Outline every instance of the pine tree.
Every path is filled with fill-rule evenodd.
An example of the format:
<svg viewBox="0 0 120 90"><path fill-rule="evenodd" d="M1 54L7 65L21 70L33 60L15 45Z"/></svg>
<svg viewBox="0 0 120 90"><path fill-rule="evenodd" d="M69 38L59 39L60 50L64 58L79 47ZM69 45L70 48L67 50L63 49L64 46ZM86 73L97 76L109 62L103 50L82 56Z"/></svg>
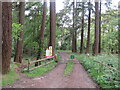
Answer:
<svg viewBox="0 0 120 90"><path fill-rule="evenodd" d="M82 23L81 36L81 42L80 53L83 53L84 47L84 0L82 3Z"/></svg>
<svg viewBox="0 0 120 90"><path fill-rule="evenodd" d="M54 0L50 0L50 37L49 46L52 46L52 55L56 54L54 53L55 49L55 41L56 35L55 37L56 27L56 1Z"/></svg>
<svg viewBox="0 0 120 90"><path fill-rule="evenodd" d="M93 55L97 55L99 51L99 2L97 0L95 3L95 35L94 40L93 51Z"/></svg>
<svg viewBox="0 0 120 90"><path fill-rule="evenodd" d="M3 40L2 45L2 74L7 74L5 73L9 72L10 68L10 64L12 49L12 3L10 2L3 2L2 5L2 31L3 29L2 38L2 42Z"/></svg>
<svg viewBox="0 0 120 90"><path fill-rule="evenodd" d="M0 0L0 42L2 42L2 2ZM0 72L2 72L2 43L0 43Z"/></svg>
<svg viewBox="0 0 120 90"><path fill-rule="evenodd" d="M22 63L23 49L23 34L24 36L23 29L24 24L25 12L24 14L25 10L25 2L20 2L19 9L19 24L23 25L22 26L22 31L20 33L19 37L20 37L17 41L16 54L15 52L14 62Z"/></svg>
<svg viewBox="0 0 120 90"><path fill-rule="evenodd" d="M89 0L88 7L89 14L88 17L88 29L87 40L87 44L86 48L87 46L86 53L89 53L90 45L90 30L91 18L91 8L90 4L91 6L90 0Z"/></svg>

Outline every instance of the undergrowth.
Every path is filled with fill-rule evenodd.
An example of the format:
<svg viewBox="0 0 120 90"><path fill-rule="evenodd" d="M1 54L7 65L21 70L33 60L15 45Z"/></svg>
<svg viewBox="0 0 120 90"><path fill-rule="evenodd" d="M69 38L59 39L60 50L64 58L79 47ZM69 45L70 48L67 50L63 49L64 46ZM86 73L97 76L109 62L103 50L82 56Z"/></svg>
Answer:
<svg viewBox="0 0 120 90"><path fill-rule="evenodd" d="M120 81L119 83L120 79L118 73L118 57L117 55L109 54L111 55L104 54L95 56L82 54L83 55L78 54L74 54L81 62L85 68L89 73L92 78L96 81L97 81L98 84L103 88L120 88ZM101 63L98 63L99 62ZM111 68L108 68L109 67Z"/></svg>

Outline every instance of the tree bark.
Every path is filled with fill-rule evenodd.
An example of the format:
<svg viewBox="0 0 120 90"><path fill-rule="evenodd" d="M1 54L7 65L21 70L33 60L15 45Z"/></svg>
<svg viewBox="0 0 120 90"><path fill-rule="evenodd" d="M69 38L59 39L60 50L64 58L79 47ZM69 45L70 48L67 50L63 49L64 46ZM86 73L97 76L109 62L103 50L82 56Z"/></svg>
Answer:
<svg viewBox="0 0 120 90"><path fill-rule="evenodd" d="M0 46L0 72L2 72L2 2L0 0L0 43L1 41Z"/></svg>
<svg viewBox="0 0 120 90"><path fill-rule="evenodd" d="M95 35L94 40L93 51L93 55L97 55L99 50L99 2L95 2Z"/></svg>
<svg viewBox="0 0 120 90"><path fill-rule="evenodd" d="M74 44L74 50L75 48L74 52L77 52L77 30L76 25L77 23L75 23L76 22L77 22L77 16L76 17L77 9L77 3L76 5L76 9L74 11L74 17L75 15L73 22L74 20L74 35L75 36L74 39L75 39L74 42L75 46ZM78 1L76 0L77 1L75 2L75 0L73 1L76 3Z"/></svg>
<svg viewBox="0 0 120 90"><path fill-rule="evenodd" d="M100 1L100 5L99 18L99 53L101 53L101 0Z"/></svg>
<svg viewBox="0 0 120 90"><path fill-rule="evenodd" d="M55 6L56 1L54 0L50 0L50 40L49 45L52 46L52 55L56 54L54 53L55 49L55 42L56 34L55 36L56 28L56 4Z"/></svg>
<svg viewBox="0 0 120 90"><path fill-rule="evenodd" d="M3 32L2 37L2 42L3 40L2 45L2 74L7 74L5 73L9 72L10 68L10 64L12 49L12 6L11 2L3 2L2 5L2 24L3 22L2 27Z"/></svg>
<svg viewBox="0 0 120 90"><path fill-rule="evenodd" d="M82 2L82 23L81 36L81 43L80 52L82 55L84 48L84 2Z"/></svg>
<svg viewBox="0 0 120 90"><path fill-rule="evenodd" d="M40 47L40 51L39 54L40 54L38 58L39 59L40 57L41 59L43 54L44 40L44 33L46 20L46 14L47 4L47 0L44 0L43 11L42 20L42 24L40 30L40 39L39 37L40 41L39 43L40 43L39 49Z"/></svg>
<svg viewBox="0 0 120 90"><path fill-rule="evenodd" d="M23 47L23 38L24 34L23 31L22 32L21 30L19 37L21 38L17 40L17 44L16 51L14 59L14 62L22 63ZM25 2L20 2L19 9L19 24L23 25L22 26L22 30L23 30L24 20L25 14L24 15L25 9Z"/></svg>
<svg viewBox="0 0 120 90"><path fill-rule="evenodd" d="M43 10L42 21L42 22L40 30L39 43L39 47L38 51L37 60L42 58L43 54L44 42L44 33L46 20L46 14L47 4L47 0L44 0ZM38 63L35 63L35 66L38 66ZM41 63L42 62L39 62L39 66Z"/></svg>
<svg viewBox="0 0 120 90"><path fill-rule="evenodd" d="M74 0L73 1L73 24L72 37L72 52L73 52L77 51L74 49L76 48L75 45L75 27L74 29L75 25L74 22L75 24L75 6L74 2L75 4Z"/></svg>
<svg viewBox="0 0 120 90"><path fill-rule="evenodd" d="M90 45L90 29L91 17L91 11L90 4L90 0L89 0L88 7L89 5L88 12L89 10L88 21L88 30L87 41L87 45L86 48L87 46L86 53L89 53Z"/></svg>

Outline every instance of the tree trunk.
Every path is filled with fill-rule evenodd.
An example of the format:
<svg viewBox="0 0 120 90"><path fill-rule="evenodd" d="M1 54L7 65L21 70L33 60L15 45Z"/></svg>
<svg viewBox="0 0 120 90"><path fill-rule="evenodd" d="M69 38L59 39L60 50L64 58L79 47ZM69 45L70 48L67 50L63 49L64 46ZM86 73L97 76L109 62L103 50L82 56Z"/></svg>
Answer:
<svg viewBox="0 0 120 90"><path fill-rule="evenodd" d="M89 9L88 22L88 29L87 42L87 47L86 45L87 50L86 48L86 53L89 53L90 45L90 29L91 17L91 11L90 4L90 0L89 0L88 7L89 5L88 11Z"/></svg>
<svg viewBox="0 0 120 90"><path fill-rule="evenodd" d="M56 27L56 9L55 2L57 1L53 0L50 0L50 40L49 45L52 46L52 55L56 54L54 53L55 49L55 41L56 35L55 37Z"/></svg>
<svg viewBox="0 0 120 90"><path fill-rule="evenodd" d="M3 29L2 39L3 43L2 41L2 74L7 74L5 73L9 72L10 68L11 52L12 54L11 50L12 52L12 3L10 2L3 2L2 5L2 31Z"/></svg>
<svg viewBox="0 0 120 90"><path fill-rule="evenodd" d="M74 52L77 52L77 29L75 29L75 37L73 38L75 38L74 42L75 40L74 45L75 43L74 48L75 48Z"/></svg>
<svg viewBox="0 0 120 90"><path fill-rule="evenodd" d="M2 42L2 2L0 0L0 42ZM0 43L0 72L2 72L2 43Z"/></svg>
<svg viewBox="0 0 120 90"><path fill-rule="evenodd" d="M114 54L115 53L114 50L115 49L111 46L110 45L111 53ZM115 32L114 31L112 26L111 32ZM112 43L115 43L113 41L112 39Z"/></svg>
<svg viewBox="0 0 120 90"><path fill-rule="evenodd" d="M17 44L16 51L14 59L14 62L22 63L23 47L23 34L24 36L23 31L22 32L21 30L19 37L21 38L17 40ZM25 2L20 2L19 9L19 24L24 25L24 21L25 13L24 15L25 9ZM23 30L23 26L22 25L22 30Z"/></svg>
<svg viewBox="0 0 120 90"><path fill-rule="evenodd" d="M75 36L74 40L75 38L74 42L75 40L74 44L76 45L74 45L75 51L73 52L77 52L77 30L76 25L77 23L75 23L76 22L77 22L77 16L76 17L77 11L77 3L76 4L76 9L74 10L75 14L74 12L75 19L74 17L74 27ZM73 1L75 2L75 0ZM77 2L77 0L76 1Z"/></svg>
<svg viewBox="0 0 120 90"><path fill-rule="evenodd" d="M101 0L100 1L100 6L99 17L100 21L99 19L99 53L101 53Z"/></svg>
<svg viewBox="0 0 120 90"><path fill-rule="evenodd" d="M95 35L94 40L93 51L93 55L97 55L99 50L99 2L95 2Z"/></svg>
<svg viewBox="0 0 120 90"><path fill-rule="evenodd" d="M74 15L75 11L74 13L75 6L74 2L75 3L73 0L73 24L72 37L72 52L75 52L75 32L74 28L75 30L74 25L75 21L74 23L74 17L75 19Z"/></svg>
<svg viewBox="0 0 120 90"><path fill-rule="evenodd" d="M47 2L47 0L44 0L43 10L42 21L42 22L40 30L39 42L39 46L38 53L37 60L42 58L43 54L44 42L44 32L45 28L46 16ZM38 66L37 62L35 65L36 66ZM39 66L41 63L42 62L39 62Z"/></svg>
<svg viewBox="0 0 120 90"><path fill-rule="evenodd" d="M84 48L84 2L82 2L82 23L81 36L81 43L80 52L82 55Z"/></svg>
<svg viewBox="0 0 120 90"><path fill-rule="evenodd" d="M120 38L118 38L118 53L118 58L120 58ZM118 17L120 17L120 0L118 3ZM120 18L118 18L118 24L119 22L118 27L120 29ZM120 36L120 31L119 29L118 32L118 37ZM120 69L120 63L118 63L118 69ZM120 77L120 71L118 74L118 77Z"/></svg>
<svg viewBox="0 0 120 90"><path fill-rule="evenodd" d="M76 16L75 18L76 13L75 6L75 0L73 0L73 24L72 37L72 52L77 52L77 32L75 28L75 24Z"/></svg>

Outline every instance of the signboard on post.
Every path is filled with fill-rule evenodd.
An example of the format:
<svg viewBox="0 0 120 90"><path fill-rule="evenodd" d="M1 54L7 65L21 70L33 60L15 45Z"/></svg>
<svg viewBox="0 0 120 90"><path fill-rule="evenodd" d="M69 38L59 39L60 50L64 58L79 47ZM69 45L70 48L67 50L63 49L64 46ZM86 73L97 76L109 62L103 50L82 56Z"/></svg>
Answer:
<svg viewBox="0 0 120 90"><path fill-rule="evenodd" d="M52 55L52 46L49 46L50 54L51 57Z"/></svg>
<svg viewBox="0 0 120 90"><path fill-rule="evenodd" d="M52 46L48 46L50 47L46 49L46 57L48 58L52 57Z"/></svg>

